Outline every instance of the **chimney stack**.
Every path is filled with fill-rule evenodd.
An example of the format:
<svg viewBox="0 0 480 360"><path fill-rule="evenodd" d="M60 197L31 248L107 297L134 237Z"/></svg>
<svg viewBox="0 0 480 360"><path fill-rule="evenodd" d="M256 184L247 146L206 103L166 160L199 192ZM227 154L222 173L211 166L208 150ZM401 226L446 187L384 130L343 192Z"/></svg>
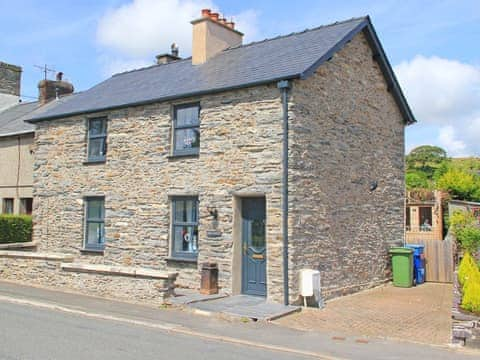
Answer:
<svg viewBox="0 0 480 360"><path fill-rule="evenodd" d="M157 64L165 64L169 63L173 61L174 61L182 59L178 56L179 54L179 49L177 45L178 44L173 43L171 46L171 52L169 55L168 53L162 54L156 56L157 62Z"/></svg>
<svg viewBox="0 0 480 360"><path fill-rule="evenodd" d="M223 50L230 47L237 46L242 44L243 33L235 30L235 23L232 21L228 22L225 18L219 18L219 13L212 13L210 9L202 9L201 14L201 18L192 21L193 28L192 39L192 64L195 65L202 64Z"/></svg>
<svg viewBox="0 0 480 360"><path fill-rule="evenodd" d="M38 101L43 105L47 103L64 95L70 94L74 92L74 88L72 84L68 82L63 80L63 73L59 72L56 76L56 80L43 80L38 83L39 93Z"/></svg>
<svg viewBox="0 0 480 360"><path fill-rule="evenodd" d="M20 93L21 77L22 69L21 67L5 63L0 61L0 111L10 107L17 104L20 100Z"/></svg>

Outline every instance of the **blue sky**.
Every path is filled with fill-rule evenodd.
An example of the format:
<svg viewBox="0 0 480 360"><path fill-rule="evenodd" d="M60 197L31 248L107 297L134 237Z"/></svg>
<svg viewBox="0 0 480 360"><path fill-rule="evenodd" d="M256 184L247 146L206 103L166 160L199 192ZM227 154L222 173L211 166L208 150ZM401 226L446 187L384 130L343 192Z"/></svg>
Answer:
<svg viewBox="0 0 480 360"><path fill-rule="evenodd" d="M22 95L26 102L37 96L36 85L43 75L34 65L46 64L58 71L63 71L78 91L87 89L114 73L153 64L155 54L167 52L172 41L180 45L180 56L190 56L191 29L190 20L197 17L200 8L209 7L216 9L237 22L237 28L245 33L245 43L349 18L369 14L419 123L407 129L407 150L422 144L435 144L443 147L453 156L480 155L480 94L480 53L478 45L480 37L480 0L416 1L411 0L355 1L298 1L156 0L117 0L49 1L17 0L14 4L8 0L0 0L0 61L16 64L23 67Z"/></svg>

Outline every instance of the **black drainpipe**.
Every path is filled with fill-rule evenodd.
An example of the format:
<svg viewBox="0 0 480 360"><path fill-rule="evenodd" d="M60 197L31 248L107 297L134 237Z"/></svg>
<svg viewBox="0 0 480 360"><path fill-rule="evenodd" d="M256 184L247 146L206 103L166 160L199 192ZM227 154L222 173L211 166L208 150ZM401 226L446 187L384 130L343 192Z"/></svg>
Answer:
<svg viewBox="0 0 480 360"><path fill-rule="evenodd" d="M288 261L288 147L288 92L291 86L289 81L284 80L277 83L277 87L280 91L282 96L283 122L283 157L282 195L282 224L283 246L283 269L284 291L284 305L289 305L289 294Z"/></svg>

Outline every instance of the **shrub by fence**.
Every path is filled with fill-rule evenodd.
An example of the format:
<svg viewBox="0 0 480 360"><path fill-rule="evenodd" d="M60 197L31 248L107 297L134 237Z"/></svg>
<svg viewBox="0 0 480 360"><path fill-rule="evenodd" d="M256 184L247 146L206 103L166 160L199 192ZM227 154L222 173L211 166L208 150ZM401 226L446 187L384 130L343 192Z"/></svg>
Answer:
<svg viewBox="0 0 480 360"><path fill-rule="evenodd" d="M466 253L460 264L458 272L458 278L463 291L462 298L461 307L466 310L471 312L480 313L480 270L473 258L469 253Z"/></svg>
<svg viewBox="0 0 480 360"><path fill-rule="evenodd" d="M32 237L32 220L31 216L25 215L0 215L0 244L22 242L27 242L31 241Z"/></svg>

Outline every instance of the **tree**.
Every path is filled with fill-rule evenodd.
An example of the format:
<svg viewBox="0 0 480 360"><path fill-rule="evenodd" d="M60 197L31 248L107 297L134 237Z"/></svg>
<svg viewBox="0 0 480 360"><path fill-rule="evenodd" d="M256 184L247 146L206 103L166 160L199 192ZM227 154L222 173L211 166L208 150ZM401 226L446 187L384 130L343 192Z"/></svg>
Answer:
<svg viewBox="0 0 480 360"><path fill-rule="evenodd" d="M472 174L455 168L451 168L437 180L437 187L442 190L448 191L452 196L454 198L458 199L476 201L480 200L480 181L478 177Z"/></svg>
<svg viewBox="0 0 480 360"><path fill-rule="evenodd" d="M406 173L405 180L407 189L409 190L418 189L427 189L429 186L429 184L427 176L422 172L415 171L413 172Z"/></svg>
<svg viewBox="0 0 480 360"><path fill-rule="evenodd" d="M414 148L406 157L407 173L416 171L423 172L429 180L431 180L436 170L441 167L443 163L447 160L447 154L445 150L439 147L435 146L428 145L425 145Z"/></svg>

